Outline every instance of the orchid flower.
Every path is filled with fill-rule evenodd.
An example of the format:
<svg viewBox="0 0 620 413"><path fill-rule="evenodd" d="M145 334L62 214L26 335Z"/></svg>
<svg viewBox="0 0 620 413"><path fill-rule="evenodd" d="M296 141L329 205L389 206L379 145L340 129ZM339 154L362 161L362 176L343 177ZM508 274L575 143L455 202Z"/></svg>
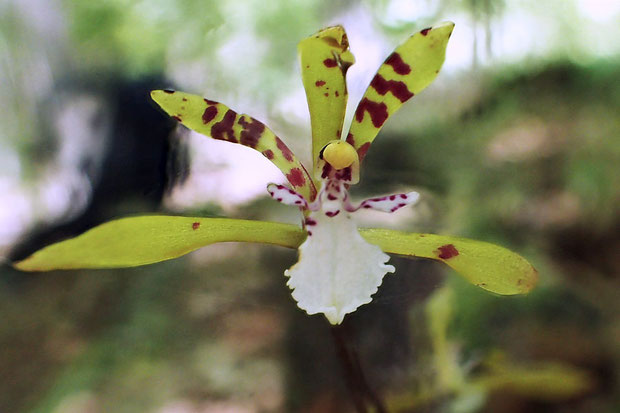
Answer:
<svg viewBox="0 0 620 413"><path fill-rule="evenodd" d="M360 167L371 144L388 118L408 100L429 85L437 75L445 58L445 51L454 23L445 23L417 32L394 50L380 67L358 105L348 134L342 134L347 100L346 71L355 62L342 26L329 27L300 42L299 49L303 82L311 117L313 166L310 173L279 137L261 122L247 115L237 113L223 104L191 94L168 90L154 90L151 97L165 112L190 129L215 139L243 145L255 149L282 171L291 186L269 184L268 193L279 202L299 208L302 227L279 223L218 218L200 218L169 216L146 216L123 218L100 225L75 238L44 248L14 266L24 271L42 271L56 269L127 267L149 264L174 258L215 242L237 241L266 243L299 249L299 261L284 272L298 306L309 314L323 313L332 325L341 323L345 315L370 302L386 273L396 271L388 263L390 253L434 259L445 263L475 285L498 294L527 293L537 281L537 271L521 256L496 245L454 237L429 234L415 234L383 229L358 229L353 215L360 209L372 209L390 213L418 201L419 193L413 192L376 197L357 203L351 200L348 189L358 182Z"/></svg>

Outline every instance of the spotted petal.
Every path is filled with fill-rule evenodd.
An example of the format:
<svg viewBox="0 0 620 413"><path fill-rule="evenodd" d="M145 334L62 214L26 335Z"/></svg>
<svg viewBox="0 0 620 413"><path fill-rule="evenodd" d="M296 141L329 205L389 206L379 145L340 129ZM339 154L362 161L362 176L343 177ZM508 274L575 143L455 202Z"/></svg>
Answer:
<svg viewBox="0 0 620 413"><path fill-rule="evenodd" d="M175 258L212 243L232 241L259 242L296 248L305 239L305 233L296 226L278 223L219 218L201 218L174 216L139 216L110 221L94 228L77 237L51 245L38 251L24 260L14 264L15 268L25 271L46 271L58 269L99 268L116 268L140 266Z"/></svg>
<svg viewBox="0 0 620 413"><path fill-rule="evenodd" d="M525 259L519 255L505 248L489 243L457 237L429 234L406 233L399 231L383 229L367 229L360 232L370 242L379 246L386 252L409 256L434 259L445 263L471 283L489 291L504 295L521 294L529 292L535 285L538 279L538 274L535 268Z"/></svg>
<svg viewBox="0 0 620 413"><path fill-rule="evenodd" d="M306 232L295 225L267 222L217 218L200 218L169 216L142 216L114 220L94 228L77 237L43 248L24 260L14 264L15 268L25 271L46 271L60 269L133 267L172 259L213 243L233 241L267 243L296 249L306 240ZM379 246L385 252L443 261L471 283L498 294L522 294L530 291L537 282L537 272L523 257L502 247L483 242L454 237L429 234L408 233L383 229L361 229L360 233L368 242Z"/></svg>
<svg viewBox="0 0 620 413"><path fill-rule="evenodd" d="M360 161L362 161L370 145L388 118L398 110L405 102L428 86L435 78L443 64L448 41L454 27L454 23L448 22L421 31L415 34L394 50L381 66L364 95L358 106L348 135L346 140L357 149Z"/></svg>
<svg viewBox="0 0 620 413"><path fill-rule="evenodd" d="M187 127L200 133L218 140L222 140L247 146L260 152L281 170L295 190L309 200L313 200L316 195L316 188L305 168L291 151L272 131L259 121L247 115L237 113L223 104L206 99L199 96L176 91L155 90L151 92L151 97L164 111Z"/></svg>
<svg viewBox="0 0 620 413"><path fill-rule="evenodd" d="M313 139L312 152L313 158L316 162L320 151L329 141L341 138L347 100L346 75L347 70L354 62L354 57L350 51L346 34L342 26L334 26L322 30L315 34L301 41L298 46L301 63L302 79L306 93L311 119L312 135ZM317 177L317 167L315 163L313 176Z"/></svg>

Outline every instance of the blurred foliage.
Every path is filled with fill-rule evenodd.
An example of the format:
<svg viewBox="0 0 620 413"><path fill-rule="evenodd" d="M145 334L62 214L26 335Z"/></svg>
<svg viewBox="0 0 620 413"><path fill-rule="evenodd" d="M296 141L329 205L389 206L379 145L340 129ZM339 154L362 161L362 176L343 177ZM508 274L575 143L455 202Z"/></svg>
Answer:
<svg viewBox="0 0 620 413"><path fill-rule="evenodd" d="M363 192L384 191L384 182L418 186L427 192L415 231L451 232L512 247L534 262L541 276L541 288L526 298L499 298L451 278L452 297L433 300L428 318L423 302L414 301L407 314L413 344L402 376L388 372L384 392L395 403L430 390L422 384L439 382L451 395L424 405L425 411L452 411L511 412L613 412L620 403L619 299L620 195L620 93L618 57L583 59L583 45L598 50L597 33L587 33L574 23L581 21L572 2L525 2L523 6L558 19L557 39L568 39L558 54L571 59L533 59L444 76L392 121L366 159ZM211 246L184 259L137 269L24 275L4 266L0 283L0 347L0 411L51 412L91 411L162 412L166 405L193 412L225 408L241 411L283 411L290 398L299 397L299 388L289 388L311 369L291 371L287 343L305 344L287 335L313 323L313 318L297 317L280 272L294 261L294 253L255 246ZM300 86L295 67L295 42L357 7L353 2L265 2L143 1L76 2L62 1L66 35L32 23L15 3L0 5L0 80L6 94L0 115L2 151L20 151L22 172L38 167L28 144L38 137L37 107L55 80L83 71L115 71L134 76L165 70L187 90L211 90L216 95L273 103ZM421 2L429 10L416 21L387 19L388 1L368 1L361 4L375 15L373 23L387 35L396 37L468 7L467 1ZM422 283L420 266L397 274L413 285L378 300L378 308L437 287L437 280ZM241 216L267 217L276 206L258 201L236 212ZM476 391L453 398L464 382L477 383ZM327 394L308 405L320 412L334 394ZM307 357L304 364L326 372L321 360ZM510 2L492 2L494 14L512 6ZM329 345L310 340L305 343L329 353ZM247 37L236 38L240 26L253 28ZM221 51L224 45L242 52L231 57ZM557 376L574 378L561 383Z"/></svg>

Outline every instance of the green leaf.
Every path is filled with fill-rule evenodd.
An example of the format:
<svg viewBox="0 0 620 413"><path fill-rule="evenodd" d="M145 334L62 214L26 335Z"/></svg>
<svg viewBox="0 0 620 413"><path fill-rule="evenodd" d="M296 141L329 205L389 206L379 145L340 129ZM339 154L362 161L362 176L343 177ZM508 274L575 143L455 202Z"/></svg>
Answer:
<svg viewBox="0 0 620 413"><path fill-rule="evenodd" d="M425 29L415 34L395 49L380 67L357 107L347 140L358 152L360 161L362 161L370 145L388 118L396 112L405 102L428 86L436 77L445 59L445 53L448 41L454 27L454 23L446 22L433 27Z"/></svg>
<svg viewBox="0 0 620 413"><path fill-rule="evenodd" d="M141 216L118 219L108 222L94 228L75 238L54 244L36 252L26 259L15 264L16 268L25 271L47 271L56 269L109 268L131 267L154 263L178 257L212 243L229 241L258 242L279 245L287 247L295 247L302 243L305 238L305 232L296 226L278 223L218 218L202 218L171 216Z"/></svg>
<svg viewBox="0 0 620 413"><path fill-rule="evenodd" d="M381 247L384 252L432 259L444 262L471 283L491 292L505 295L522 294L529 292L536 284L538 277L537 271L529 262L519 255L505 248L492 244L458 237L426 234L407 233L393 230L381 229L368 229L361 230L362 236L368 241Z"/></svg>
<svg viewBox="0 0 620 413"><path fill-rule="evenodd" d="M317 161L320 151L329 141L341 138L347 100L346 75L347 70L354 62L354 57L350 51L346 34L343 26L333 26L322 30L315 34L301 41L298 45L303 83L306 93L311 120L312 134L312 153L315 171L313 176L317 176Z"/></svg>
<svg viewBox="0 0 620 413"><path fill-rule="evenodd" d="M568 364L546 361L524 364L519 364L506 358L501 354L492 354L490 359L482 364L488 371L472 380L472 385L490 390L507 391L529 398L551 402L556 402L580 396L592 389L594 383L593 379L587 371Z"/></svg>

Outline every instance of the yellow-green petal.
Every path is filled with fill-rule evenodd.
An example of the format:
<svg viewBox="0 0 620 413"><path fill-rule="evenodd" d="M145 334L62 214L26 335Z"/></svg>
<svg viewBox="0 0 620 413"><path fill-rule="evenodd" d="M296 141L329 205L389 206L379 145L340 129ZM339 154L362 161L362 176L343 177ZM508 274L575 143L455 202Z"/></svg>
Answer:
<svg viewBox="0 0 620 413"><path fill-rule="evenodd" d="M47 271L56 269L111 268L131 267L154 263L178 257L212 243L229 241L256 242L292 247L300 245L306 236L304 231L293 225L277 223L219 218L202 218L171 216L141 216L118 219L108 222L94 228L77 237L51 245L36 252L29 257L15 264L15 268L25 271Z"/></svg>
<svg viewBox="0 0 620 413"><path fill-rule="evenodd" d="M432 259L444 262L471 283L491 292L505 295L522 294L529 292L536 284L538 277L536 269L525 259L519 255L505 248L489 243L457 237L431 234L416 234L384 229L368 229L359 231L368 242L378 245L384 252Z"/></svg>
<svg viewBox="0 0 620 413"><path fill-rule="evenodd" d="M295 225L278 223L220 218L202 218L171 216L141 216L120 219L108 222L92 229L77 237L51 245L14 264L15 268L25 271L47 271L57 269L100 268L115 268L139 266L176 258L202 247L218 242L252 242L272 244L297 249L306 238L306 232ZM523 257L500 246L468 239L430 234L407 233L383 229L361 229L360 233L368 242L378 245L384 252L439 260L445 263L470 282L484 289L500 294L525 294L533 288L537 280L537 272Z"/></svg>
<svg viewBox="0 0 620 413"><path fill-rule="evenodd" d="M354 57L350 51L346 34L343 26L334 26L322 30L315 34L301 41L298 45L298 51L300 56L302 79L306 94L311 119L312 135L312 152L314 163L314 176L318 178L316 164L320 151L329 141L341 138L347 100L346 75L347 70L354 62Z"/></svg>
<svg viewBox="0 0 620 413"><path fill-rule="evenodd" d="M370 145L388 118L398 110L405 102L428 86L435 79L445 59L445 53L448 41L454 27L454 23L447 22L423 30L415 34L402 44L396 48L380 67L358 106L348 135L346 140L358 150L360 161L362 161Z"/></svg>
<svg viewBox="0 0 620 413"><path fill-rule="evenodd" d="M152 99L169 115L187 127L199 133L216 139L247 146L260 152L281 170L295 190L311 202L316 197L316 188L310 176L303 165L287 146L268 128L264 124L248 115L237 113L223 104L194 95L176 91L164 90L156 90L151 92Z"/></svg>

